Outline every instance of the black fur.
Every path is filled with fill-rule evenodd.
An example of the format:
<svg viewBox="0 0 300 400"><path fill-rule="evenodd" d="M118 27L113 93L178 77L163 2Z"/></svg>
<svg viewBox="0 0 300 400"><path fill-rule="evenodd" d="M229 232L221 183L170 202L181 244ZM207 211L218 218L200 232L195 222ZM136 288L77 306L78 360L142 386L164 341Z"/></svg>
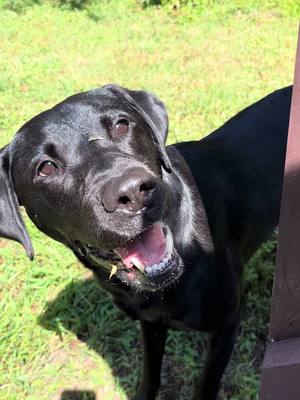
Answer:
<svg viewBox="0 0 300 400"><path fill-rule="evenodd" d="M243 266L272 231L278 222L291 96L291 88L281 89L242 111L209 136L199 141L180 143L164 148L169 123L164 104L151 94L141 91L131 91L110 84L102 88L75 95L32 119L23 126L10 144L1 150L0 186L0 235L16 240L23 244L29 256L33 256L32 247L18 208L18 202L23 205L36 226L48 235L70 247L87 268L92 269L101 286L112 294L116 304L130 316L141 321L144 351L143 376L135 400L153 400L160 383L160 368L168 328L207 331L211 336L205 371L196 386L195 400L216 400L221 378L231 353L240 317L240 302L243 286ZM101 267L102 259L120 265L120 260L113 250L160 220L173 235L174 251L171 268L164 274L150 278L136 270L130 278L127 271L121 268L110 280L108 269ZM47 160L55 163L55 172L49 176L41 176L41 168ZM120 137L116 133L116 125L122 123L126 133Z"/></svg>

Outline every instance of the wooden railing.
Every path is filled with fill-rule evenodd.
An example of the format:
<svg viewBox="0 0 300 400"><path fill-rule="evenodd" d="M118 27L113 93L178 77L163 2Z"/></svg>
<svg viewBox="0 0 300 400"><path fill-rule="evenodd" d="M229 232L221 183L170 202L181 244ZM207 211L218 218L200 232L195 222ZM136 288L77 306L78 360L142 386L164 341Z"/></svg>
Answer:
<svg viewBox="0 0 300 400"><path fill-rule="evenodd" d="M262 368L260 400L300 400L300 26L299 28L294 81L286 156L285 170L280 213L278 246L276 257L276 266L273 289L269 334L270 342L267 347Z"/></svg>

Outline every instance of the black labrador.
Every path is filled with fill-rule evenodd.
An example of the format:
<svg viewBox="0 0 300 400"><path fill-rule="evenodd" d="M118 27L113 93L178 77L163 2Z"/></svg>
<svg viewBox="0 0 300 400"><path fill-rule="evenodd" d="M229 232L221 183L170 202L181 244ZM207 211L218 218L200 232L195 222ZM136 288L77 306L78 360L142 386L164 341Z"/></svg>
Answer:
<svg viewBox="0 0 300 400"><path fill-rule="evenodd" d="M34 117L21 128L10 143L1 150L0 188L0 235L20 242L25 248L29 257L33 259L33 249L19 210L19 205L23 205L31 219L40 230L69 247L86 267L91 269L102 287L111 294L117 306L134 319L140 319L144 351L142 380L134 400L154 400L160 383L160 370L168 328L205 331L211 335L204 373L196 386L194 400L216 400L221 378L233 348L240 317L241 298L243 291L243 266L272 231L278 222L291 97L291 87L275 92L239 113L210 135L200 141L186 142L164 147L169 125L164 103L148 92L128 90L111 84L101 88L74 95L52 108Z"/></svg>

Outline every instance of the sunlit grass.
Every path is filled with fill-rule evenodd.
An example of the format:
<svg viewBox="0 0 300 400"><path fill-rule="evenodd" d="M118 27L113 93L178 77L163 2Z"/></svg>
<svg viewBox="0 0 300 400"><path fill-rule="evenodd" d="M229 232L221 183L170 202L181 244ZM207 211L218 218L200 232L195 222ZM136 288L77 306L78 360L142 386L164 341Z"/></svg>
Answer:
<svg viewBox="0 0 300 400"><path fill-rule="evenodd" d="M292 83L297 30L297 19L273 10L222 13L217 7L208 8L199 16L185 14L171 9L150 7L144 10L130 0L93 5L82 11L72 11L46 5L33 7L20 14L0 9L0 145L6 144L21 125L31 117L74 93L112 82L132 88L142 88L156 93L167 105L170 118L169 142L201 138L239 110L273 90ZM7 241L2 241L0 251L0 311L0 353L2 360L0 368L0 398L4 400L24 400L61 399L64 390L92 391L97 394L98 400L123 399L132 394L140 372L140 346L137 324L131 322L113 306L109 298L99 290L67 249L42 235L29 223L28 227L33 241L36 257L32 263L27 260L20 246ZM257 392L261 357L265 340L274 245L271 241L247 269L248 295L245 319L236 351L229 368L222 393L222 399L254 400L258 398ZM177 333L170 335L164 369L166 391L174 383L182 399L190 400L192 381L199 372L200 364L196 348L204 349L204 340L195 334Z"/></svg>

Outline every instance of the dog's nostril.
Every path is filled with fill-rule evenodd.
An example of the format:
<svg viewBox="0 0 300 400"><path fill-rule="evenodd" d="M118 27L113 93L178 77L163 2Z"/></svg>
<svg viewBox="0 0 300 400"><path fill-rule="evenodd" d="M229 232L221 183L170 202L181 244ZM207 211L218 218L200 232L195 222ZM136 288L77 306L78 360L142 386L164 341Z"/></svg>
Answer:
<svg viewBox="0 0 300 400"><path fill-rule="evenodd" d="M140 185L139 189L140 193L145 193L145 192L150 190L154 188L155 184L154 182L150 181L149 182L145 182Z"/></svg>
<svg viewBox="0 0 300 400"><path fill-rule="evenodd" d="M130 197L125 196L121 196L118 200L118 204L122 205L126 205L132 201L128 198Z"/></svg>

